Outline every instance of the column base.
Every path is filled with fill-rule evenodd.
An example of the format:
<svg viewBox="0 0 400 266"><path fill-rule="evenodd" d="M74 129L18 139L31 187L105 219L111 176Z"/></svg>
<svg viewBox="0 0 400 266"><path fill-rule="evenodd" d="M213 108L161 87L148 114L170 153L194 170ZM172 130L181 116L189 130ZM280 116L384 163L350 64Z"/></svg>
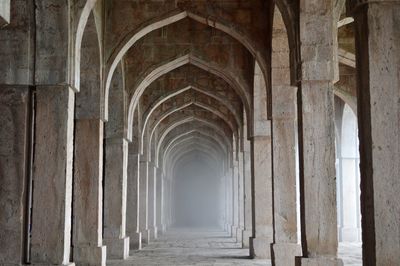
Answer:
<svg viewBox="0 0 400 266"><path fill-rule="evenodd" d="M239 227L236 229L236 238L237 242L242 244L243 236L243 229Z"/></svg>
<svg viewBox="0 0 400 266"><path fill-rule="evenodd" d="M296 263L294 264L297 266L343 266L343 263L341 259L335 258L323 258L325 257L317 258L310 258L296 257L295 260Z"/></svg>
<svg viewBox="0 0 400 266"><path fill-rule="evenodd" d="M104 239L103 242L107 247L107 259L124 259L128 258L129 254L129 237L125 237L121 239Z"/></svg>
<svg viewBox="0 0 400 266"><path fill-rule="evenodd" d="M278 266L295 266L296 257L301 256L302 256L302 250L301 245L293 243L278 243L270 245L272 246L272 257L273 265Z"/></svg>
<svg viewBox="0 0 400 266"><path fill-rule="evenodd" d="M142 245L148 245L150 241L151 236L150 231L151 230L146 229L144 230L142 230L141 233Z"/></svg>
<svg viewBox="0 0 400 266"><path fill-rule="evenodd" d="M98 265L105 266L106 264L106 255L107 249L106 251L106 246L95 247L91 246L78 246L74 247L74 259L77 264L82 265Z"/></svg>
<svg viewBox="0 0 400 266"><path fill-rule="evenodd" d="M250 237L252 237L252 231L250 230L243 230L242 233L242 243L244 248L249 248L250 246Z"/></svg>
<svg viewBox="0 0 400 266"><path fill-rule="evenodd" d="M271 259L271 240L267 238L257 237L258 238L251 237L250 240L249 246L250 251L250 255L252 258L263 259Z"/></svg>
<svg viewBox="0 0 400 266"><path fill-rule="evenodd" d="M142 237L140 232L135 232L131 234L130 235L130 249L133 250L140 250L142 247Z"/></svg>

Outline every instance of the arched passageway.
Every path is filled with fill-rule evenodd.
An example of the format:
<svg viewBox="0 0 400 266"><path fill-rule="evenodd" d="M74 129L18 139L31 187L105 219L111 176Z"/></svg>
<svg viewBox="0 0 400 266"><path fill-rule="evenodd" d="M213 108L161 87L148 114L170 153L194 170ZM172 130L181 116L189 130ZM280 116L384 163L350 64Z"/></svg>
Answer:
<svg viewBox="0 0 400 266"><path fill-rule="evenodd" d="M11 0L0 3L0 265L270 265L281 266L400 265L400 233L399 128L400 7L397 1L231 0L145 0L101 0L35 1Z"/></svg>

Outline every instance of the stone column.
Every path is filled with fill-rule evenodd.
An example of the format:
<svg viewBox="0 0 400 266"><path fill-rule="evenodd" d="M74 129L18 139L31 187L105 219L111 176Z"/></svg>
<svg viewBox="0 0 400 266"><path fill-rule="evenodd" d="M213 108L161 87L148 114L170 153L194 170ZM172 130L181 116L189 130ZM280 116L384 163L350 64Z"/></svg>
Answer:
<svg viewBox="0 0 400 266"><path fill-rule="evenodd" d="M35 146L33 172L34 187L33 194L33 202L31 256L31 264L60 265L69 265L71 240L71 217L72 183L73 137L74 105L74 91L68 86L37 86L36 103Z"/></svg>
<svg viewBox="0 0 400 266"><path fill-rule="evenodd" d="M302 194L300 198L302 212L302 222L303 259L299 260L300 265L310 265L310 263L315 263L312 265L341 265L341 261L336 259L338 242L337 238L336 195L334 135L333 116L333 96L332 85L330 82L306 81L302 83L302 136L300 154L300 190Z"/></svg>
<svg viewBox="0 0 400 266"><path fill-rule="evenodd" d="M148 172L148 163L141 155L139 166L139 229L141 233L142 237L142 244L149 244L150 234L148 228Z"/></svg>
<svg viewBox="0 0 400 266"><path fill-rule="evenodd" d="M161 212L162 218L161 216L162 228L162 232L165 233L167 228L166 227L166 223L167 217L166 219L167 209L167 182L165 174L162 171L161 175L162 181L161 187L162 191L162 201Z"/></svg>
<svg viewBox="0 0 400 266"><path fill-rule="evenodd" d="M164 229L162 230L166 231L169 225L169 207L170 201L169 182L169 178L166 176L164 180L164 206L163 204L164 212L163 210L164 216Z"/></svg>
<svg viewBox="0 0 400 266"><path fill-rule="evenodd" d="M227 216L226 222L227 222L226 226L226 230L228 233L228 234L232 235L233 215L233 189L233 184L232 186L233 181L232 178L233 180L232 174L231 176L228 170L225 175L226 183L226 188L227 186L226 193L226 205L227 203L226 210L226 218Z"/></svg>
<svg viewBox="0 0 400 266"><path fill-rule="evenodd" d="M174 220L174 211L173 213L174 205L174 194L173 190L174 184L174 180L172 179L170 179L169 186L169 226L171 226L173 225L175 221Z"/></svg>
<svg viewBox="0 0 400 266"><path fill-rule="evenodd" d="M274 265L291 266L295 266L295 256L302 256L300 244L298 246L297 233L296 189L296 128L296 115L297 87L287 86L273 86L272 91L272 108L273 156L274 212L274 243L272 247Z"/></svg>
<svg viewBox="0 0 400 266"><path fill-rule="evenodd" d="M232 234L237 240L237 233L239 220L238 207L239 207L238 200L239 202L238 195L238 180L239 182L238 173L238 161L234 159L234 164L231 170L232 176L232 201L233 199L232 206ZM235 157L236 159L236 154Z"/></svg>
<svg viewBox="0 0 400 266"><path fill-rule="evenodd" d="M270 245L273 243L273 231L272 190L272 167L271 144L271 125L268 120L266 123L268 135L261 135L253 136L251 141L252 169L252 181L253 191L252 195L253 209L253 234L250 240L250 252L251 256L256 258L271 259Z"/></svg>
<svg viewBox="0 0 400 266"><path fill-rule="evenodd" d="M163 223L163 232L166 232L167 228L168 218L168 181L167 176L164 176L163 181L163 203L162 210L163 208L162 214L163 212L163 219L162 217Z"/></svg>
<svg viewBox="0 0 400 266"><path fill-rule="evenodd" d="M225 231L225 223L226 225L225 216L225 182L223 176L219 177L219 212L220 216L219 224L221 228Z"/></svg>
<svg viewBox="0 0 400 266"><path fill-rule="evenodd" d="M129 144L128 165L128 170L127 177L128 175L127 186L127 211L126 234L130 239L130 249L141 249L141 234L139 230L139 180L138 176L139 166L139 161L140 155L136 153L134 149L133 144Z"/></svg>
<svg viewBox="0 0 400 266"><path fill-rule="evenodd" d="M400 169L400 102L400 1L367 1L354 7L355 28L356 34L358 89L358 111L360 151L361 187L361 201L363 252L364 265L397 265L400 260L400 181L399 177ZM351 1L356 5L358 1Z"/></svg>
<svg viewBox="0 0 400 266"><path fill-rule="evenodd" d="M229 223L229 186L228 179L225 172L222 178L223 178L224 192L224 199L225 197L224 204L225 204L224 209L225 214L224 217L225 217L224 230L229 233L230 231L231 226Z"/></svg>
<svg viewBox="0 0 400 266"><path fill-rule="evenodd" d="M157 233L158 235L163 233L163 224L162 219L163 215L163 211L162 207L163 203L163 177L161 168L157 168L156 175L156 223Z"/></svg>
<svg viewBox="0 0 400 266"><path fill-rule="evenodd" d="M29 195L26 189L28 180L30 163L32 135L31 112L31 90L29 86L2 85L0 87L0 177L0 185L1 189L0 198L0 208L1 212L0 219L0 265L21 265L24 261L24 235L27 234L25 226L25 211L27 207L26 200Z"/></svg>
<svg viewBox="0 0 400 266"><path fill-rule="evenodd" d="M153 162L149 162L148 165L148 228L150 235L150 239L148 240L153 240L157 238L156 217L156 172L157 170Z"/></svg>
<svg viewBox="0 0 400 266"><path fill-rule="evenodd" d="M104 242L107 247L107 258L114 259L126 259L129 255L129 237L126 236L126 212L127 190L127 171L128 149L128 143L125 138L118 137L114 138L107 138L106 143L104 195L105 198L104 205Z"/></svg>
<svg viewBox="0 0 400 266"><path fill-rule="evenodd" d="M243 240L244 220L244 167L243 163L244 161L243 152L239 152L238 171L238 219L237 240L242 244Z"/></svg>
<svg viewBox="0 0 400 266"><path fill-rule="evenodd" d="M250 146L250 142L246 140L244 146L243 158L244 168L244 220L243 243L243 247L249 247L249 240L252 235L252 198L251 175L251 159Z"/></svg>
<svg viewBox="0 0 400 266"><path fill-rule="evenodd" d="M74 183L74 197L73 201L74 211L73 237L74 255L75 262L87 265L105 265L106 261L106 247L102 245L103 213L103 144L104 124L102 120L98 119L76 119L75 124Z"/></svg>
<svg viewBox="0 0 400 266"><path fill-rule="evenodd" d="M300 88L299 122L300 192L302 239L302 249L303 257L296 258L296 265L342 265L342 261L336 258L338 242L337 235L337 217L336 194L335 164L333 96L333 22L332 12L333 8L331 1L318 2L306 0L301 6L300 15L300 27L301 55L302 59Z"/></svg>

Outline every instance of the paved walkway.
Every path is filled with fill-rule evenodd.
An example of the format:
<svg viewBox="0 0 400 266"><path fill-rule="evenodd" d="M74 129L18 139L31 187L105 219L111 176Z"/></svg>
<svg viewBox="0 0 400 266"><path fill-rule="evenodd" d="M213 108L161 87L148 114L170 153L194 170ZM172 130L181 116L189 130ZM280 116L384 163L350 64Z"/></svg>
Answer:
<svg viewBox="0 0 400 266"><path fill-rule="evenodd" d="M238 243L226 233L217 231L196 232L185 230L175 230L168 232L157 240L153 242L148 246L139 251L131 251L131 257L125 261L110 261L106 265L143 266L166 265L170 266L175 265L183 265L188 266L192 265L201 266L211 265L220 266L238 265L245 266L259 266L272 265L266 260L251 260L248 255L249 253L248 249L242 249Z"/></svg>
<svg viewBox="0 0 400 266"><path fill-rule="evenodd" d="M174 230L168 232L157 240L153 242L148 246L139 251L131 251L130 258L124 261L109 261L106 265L137 266L166 266L179 265L192 266L190 265L203 266L209 265L222 266L236 265L245 266L260 266L271 265L269 261L265 260L251 260L248 255L249 253L248 249L242 249L238 243L225 232L215 231L204 231ZM345 266L361 266L361 245L348 243L348 244L341 243L339 250L339 255L343 260Z"/></svg>
<svg viewBox="0 0 400 266"><path fill-rule="evenodd" d="M345 266L362 266L362 247L361 243L340 243L339 246L339 256L343 261Z"/></svg>

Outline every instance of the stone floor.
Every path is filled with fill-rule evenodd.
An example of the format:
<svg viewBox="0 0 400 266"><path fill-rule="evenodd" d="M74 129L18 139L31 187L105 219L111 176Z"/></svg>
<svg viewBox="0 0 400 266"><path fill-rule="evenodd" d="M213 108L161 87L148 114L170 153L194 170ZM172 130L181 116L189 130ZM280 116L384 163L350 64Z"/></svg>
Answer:
<svg viewBox="0 0 400 266"><path fill-rule="evenodd" d="M248 255L249 253L248 249L242 249L238 243L225 232L215 231L192 231L182 229L178 230L175 229L166 233L157 240L153 242L148 246L139 251L131 251L131 257L125 261L110 261L106 265L127 265L131 266L164 265L194 265L198 266L213 265L220 266L239 265L248 266L271 265L268 260L251 260Z"/></svg>
<svg viewBox="0 0 400 266"><path fill-rule="evenodd" d="M339 256L343 261L345 266L362 266L362 244L360 243L340 243L339 246Z"/></svg>
<svg viewBox="0 0 400 266"><path fill-rule="evenodd" d="M130 257L124 261L109 261L106 265L136 266L173 265L183 265L188 266L192 265L201 266L211 265L220 266L238 265L245 266L252 266L271 265L270 261L266 260L250 260L248 254L248 249L242 249L238 243L232 238L227 233L213 230L201 231L194 231L182 229L178 230L176 229L168 232L164 235L160 236L158 240L153 242L148 246L139 251L131 251ZM343 259L346 265L356 266L361 265L361 246L356 244L341 244L340 249L340 255Z"/></svg>

